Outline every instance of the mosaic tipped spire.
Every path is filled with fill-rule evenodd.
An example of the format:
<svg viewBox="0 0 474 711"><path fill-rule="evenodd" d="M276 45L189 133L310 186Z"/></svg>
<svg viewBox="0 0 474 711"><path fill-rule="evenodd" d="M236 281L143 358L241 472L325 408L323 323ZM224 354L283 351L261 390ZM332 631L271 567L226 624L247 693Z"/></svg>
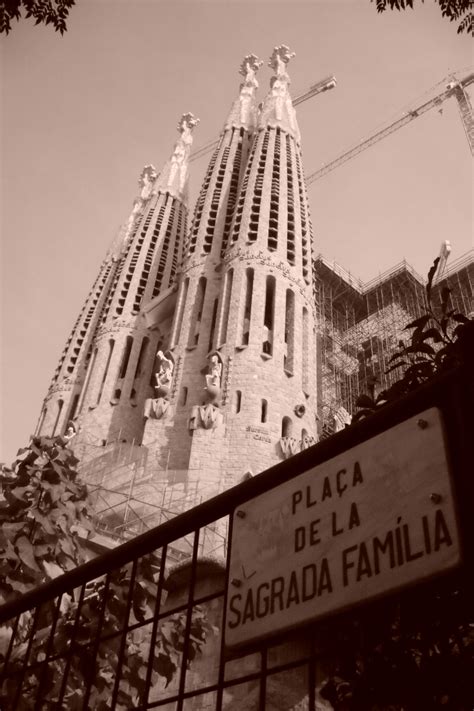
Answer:
<svg viewBox="0 0 474 711"><path fill-rule="evenodd" d="M255 54L249 54L244 57L239 69L239 73L244 77L244 81L240 85L240 90L239 97L234 101L224 128L235 127L243 127L247 129L251 129L255 127L257 122L257 116L256 91L259 85L255 75L264 62L258 58Z"/></svg>
<svg viewBox="0 0 474 711"><path fill-rule="evenodd" d="M170 159L166 163L155 185L155 191L167 192L180 199L186 201L187 197L187 190L189 159L193 140L192 131L200 121L192 113L188 112L183 114L177 126L177 129L180 135L174 147L173 153Z"/></svg>
<svg viewBox="0 0 474 711"><path fill-rule="evenodd" d="M289 92L290 78L286 70L286 66L295 55L286 45L278 45L274 49L267 65L274 70L274 75L271 79L270 84L270 91L264 101L260 114L258 124L258 128L264 128L268 126L275 127L279 127L293 135L298 142L300 139L300 135L295 113Z"/></svg>

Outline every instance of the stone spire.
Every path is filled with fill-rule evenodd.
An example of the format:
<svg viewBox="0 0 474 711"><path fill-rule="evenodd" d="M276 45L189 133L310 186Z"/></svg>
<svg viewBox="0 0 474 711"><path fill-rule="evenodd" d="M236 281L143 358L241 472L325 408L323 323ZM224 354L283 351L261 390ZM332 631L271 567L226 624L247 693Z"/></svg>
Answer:
<svg viewBox="0 0 474 711"><path fill-rule="evenodd" d="M174 147L173 153L170 159L165 165L155 185L156 192L167 192L181 200L186 201L187 197L187 186L189 159L193 140L192 132L195 126L199 123L199 119L195 118L193 114L188 112L183 114L178 124L177 129L180 135Z"/></svg>
<svg viewBox="0 0 474 711"><path fill-rule="evenodd" d="M263 103L258 122L258 128L263 129L267 127L278 127L286 132L291 134L299 144L300 139L300 135L295 113L289 92L290 78L286 70L286 66L295 53L290 51L286 44L275 47L269 61L268 65L273 69L275 73L270 82L271 89Z"/></svg>
<svg viewBox="0 0 474 711"><path fill-rule="evenodd" d="M248 130L252 130L256 127L258 112L255 95L259 85L255 74L264 63L255 54L248 54L244 58L238 72L244 77L244 81L241 83L239 97L234 101L223 130L233 127L239 128L242 127Z"/></svg>

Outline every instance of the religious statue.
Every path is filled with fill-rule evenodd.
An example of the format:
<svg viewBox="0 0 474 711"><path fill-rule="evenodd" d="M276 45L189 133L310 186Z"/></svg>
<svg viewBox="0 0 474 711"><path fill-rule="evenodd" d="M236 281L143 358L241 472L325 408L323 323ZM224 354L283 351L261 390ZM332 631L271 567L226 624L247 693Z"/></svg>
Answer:
<svg viewBox="0 0 474 711"><path fill-rule="evenodd" d="M245 56L240 67L239 72L244 77L244 81L240 86L240 122L245 123L249 122L249 117L256 89L259 87L256 77L256 73L263 63L255 54L250 54Z"/></svg>
<svg viewBox="0 0 474 711"><path fill-rule="evenodd" d="M146 165L140 175L138 183L141 190L140 196L141 200L147 200L150 196L153 186L158 174L156 170L153 165Z"/></svg>
<svg viewBox="0 0 474 711"><path fill-rule="evenodd" d="M73 422L69 420L67 427L66 432L63 437L68 443L71 439L72 439L77 435L77 431L75 426Z"/></svg>
<svg viewBox="0 0 474 711"><path fill-rule="evenodd" d="M270 81L271 91L271 95L274 101L275 118L279 121L286 120L293 130L297 130L295 114L291 101L288 89L290 84L290 78L286 70L286 66L295 53L290 51L286 44L275 47L269 61L269 66L274 70L275 74Z"/></svg>
<svg viewBox="0 0 474 711"><path fill-rule="evenodd" d="M158 365L158 372L155 373L156 385L155 387L157 398L169 396L169 390L171 385L174 368L174 363L168 351L165 355L160 349L157 353Z"/></svg>
<svg viewBox="0 0 474 711"><path fill-rule="evenodd" d="M170 187L178 174L179 176L179 191L183 190L186 178L187 160L189 157L193 140L192 132L195 126L199 123L199 119L195 118L192 113L184 113L178 124L177 129L181 135L175 145L173 153L171 157L171 162L168 181Z"/></svg>
<svg viewBox="0 0 474 711"><path fill-rule="evenodd" d="M206 376L206 388L208 391L210 387L220 389L221 384L222 364L215 353L211 358L211 362L209 368L209 372Z"/></svg>

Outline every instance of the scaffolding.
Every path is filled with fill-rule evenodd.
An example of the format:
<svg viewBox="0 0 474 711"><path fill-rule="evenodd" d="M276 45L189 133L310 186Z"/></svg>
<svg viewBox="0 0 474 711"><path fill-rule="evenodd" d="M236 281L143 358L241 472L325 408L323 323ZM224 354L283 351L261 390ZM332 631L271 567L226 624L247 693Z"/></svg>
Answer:
<svg viewBox="0 0 474 711"><path fill-rule="evenodd" d="M78 468L82 480L87 484L95 516L96 529L99 534L106 537L111 545L119 544L159 525L219 494L226 488L224 480L204 479L194 474L192 470L177 470L163 469L155 446L148 447L120 441L120 433L111 441L99 444L95 437L82 429L70 445L79 461ZM227 541L227 520L204 528L199 539L199 550L201 555L225 558ZM192 554L192 537L185 537L169 551L170 561L179 562Z"/></svg>
<svg viewBox="0 0 474 711"><path fill-rule="evenodd" d="M396 370L387 375L391 357L397 349L400 341L409 338L405 326L424 312L426 282L405 260L365 284L335 263L330 263L319 254L315 261L317 325L318 383L320 437L328 436L343 427L355 410L355 403L359 394L364 393L374 396L401 376ZM189 470L169 470L163 462L157 446L144 447L135 443L121 442L121 431L113 433L107 442L97 439L92 432L82 430L70 444L80 461L79 470L90 490L100 531L113 541L119 542L129 539L170 519L222 492L228 486L225 478L206 480ZM434 305L441 303L443 288L447 286L451 289L451 308L467 315L473 313L474 249L450 265L434 285L432 291ZM200 541L201 554L225 556L227 528L217 522L212 530L205 530ZM184 539L172 553L177 562L190 554L192 541Z"/></svg>
<svg viewBox="0 0 474 711"><path fill-rule="evenodd" d="M420 316L426 307L425 292L426 282L405 260L367 283L363 283L337 264L328 262L320 254L315 262L318 351L320 436L325 437L340 428L341 413L354 414L357 397L363 393L373 397L396 381L402 375L397 369L388 374L390 359L397 349L401 340L407 340L405 328L408 322ZM440 306L443 288L447 286L451 289L451 308L468 316L474 311L473 291L474 275L474 249L450 265L433 287L433 305Z"/></svg>

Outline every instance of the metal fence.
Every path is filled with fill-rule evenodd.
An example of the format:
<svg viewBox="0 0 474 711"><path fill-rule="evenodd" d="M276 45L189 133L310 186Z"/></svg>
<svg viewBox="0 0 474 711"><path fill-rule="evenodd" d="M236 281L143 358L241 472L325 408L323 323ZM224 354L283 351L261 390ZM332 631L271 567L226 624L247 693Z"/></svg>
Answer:
<svg viewBox="0 0 474 711"><path fill-rule="evenodd" d="M430 625L428 610L441 599L463 617L472 613L473 589L466 572L472 564L474 481L472 474L474 432L472 368L468 366L443 376L400 401L382 408L380 412L224 493L3 606L0 610L0 632L3 649L1 709L31 710L74 709L160 709L168 711L258 711L325 711L350 707L351 690L347 690L346 706L337 704L344 695L344 679L348 674L357 679L357 669L348 670L348 651L356 659L396 609L400 621L422 617L426 626ZM250 647L228 651L223 636L230 560L200 557L200 538L207 532L229 523L232 538L232 515L237 507L432 406L442 412L456 497L464 563L450 574L345 612L256 642ZM472 678L472 651L459 641L458 655L465 661L466 677ZM171 551L180 549L184 538L191 551L187 559L177 564ZM465 700L438 708L464 709ZM420 698L417 709L431 709ZM401 703L390 708L415 708Z"/></svg>

